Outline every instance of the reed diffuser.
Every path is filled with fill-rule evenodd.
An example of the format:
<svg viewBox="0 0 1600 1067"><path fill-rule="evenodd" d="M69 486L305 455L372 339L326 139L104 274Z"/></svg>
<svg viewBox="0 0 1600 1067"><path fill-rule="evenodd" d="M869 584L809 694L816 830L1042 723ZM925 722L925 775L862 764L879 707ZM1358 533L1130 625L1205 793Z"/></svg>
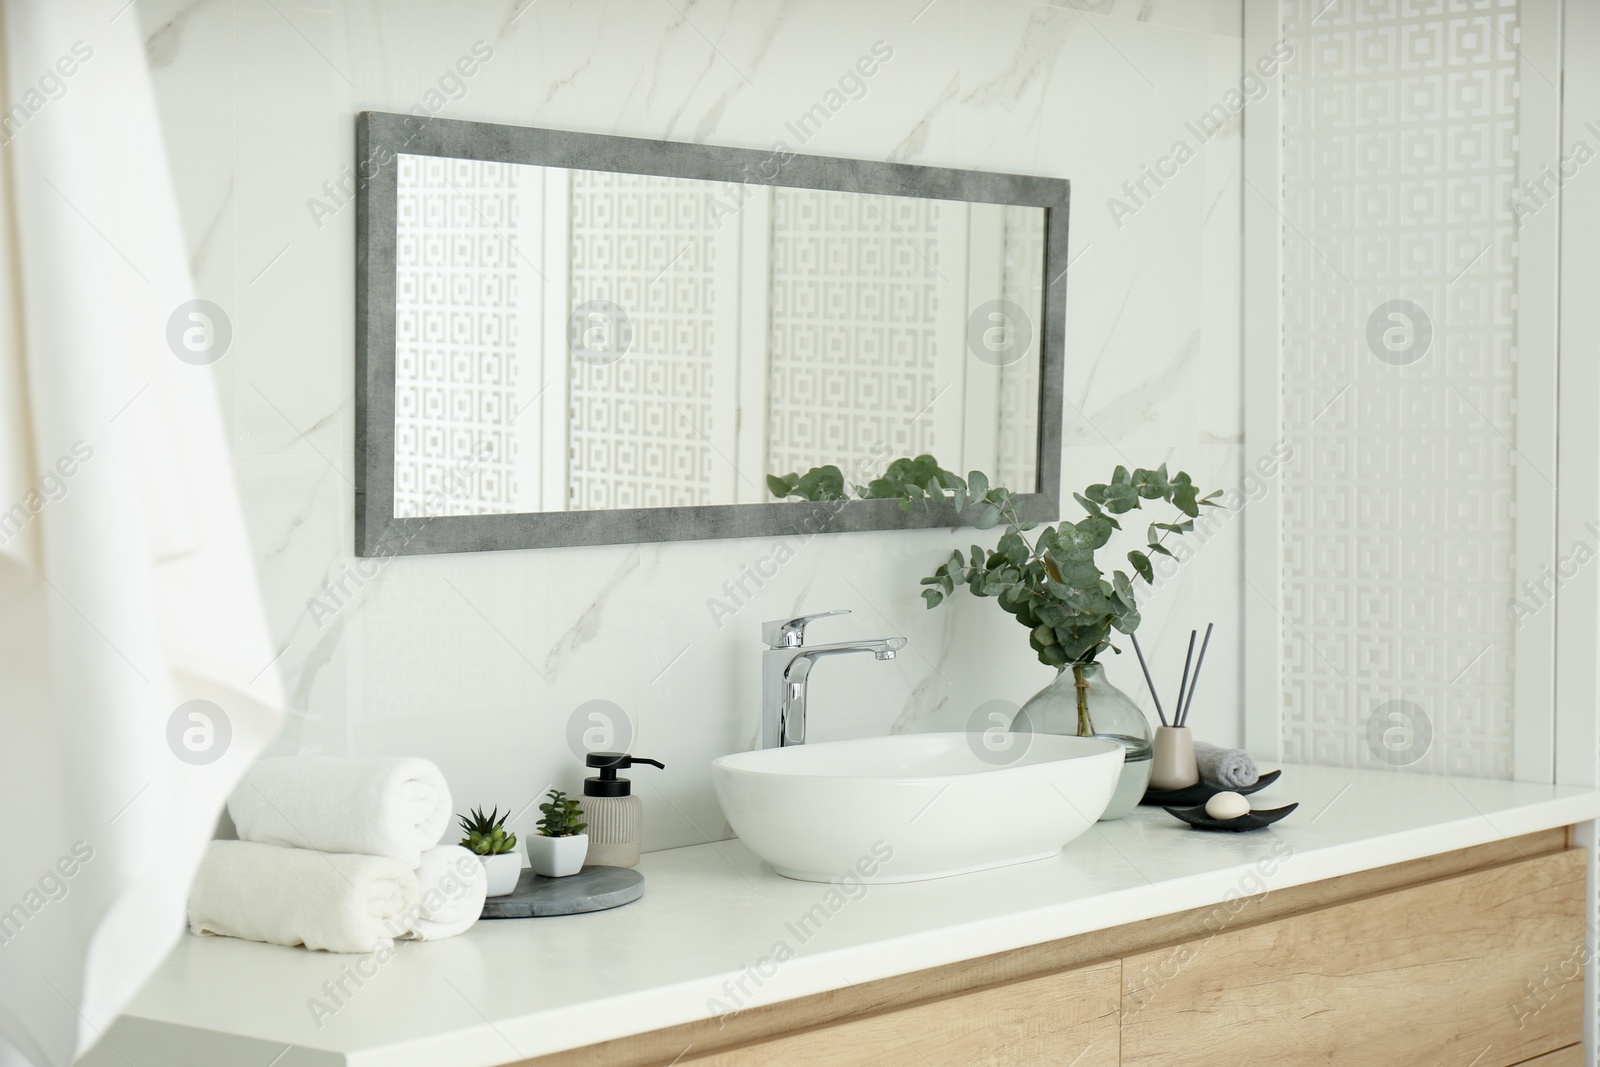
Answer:
<svg viewBox="0 0 1600 1067"><path fill-rule="evenodd" d="M1199 657L1195 658L1195 644L1199 634L1192 629L1172 720L1167 718L1145 658L1135 636L1132 641L1161 723L1155 732L1150 787L1155 790L1168 791L1186 788L1198 784L1199 776L1192 735L1187 726L1194 693L1215 624L1208 624L1200 648Z"/></svg>

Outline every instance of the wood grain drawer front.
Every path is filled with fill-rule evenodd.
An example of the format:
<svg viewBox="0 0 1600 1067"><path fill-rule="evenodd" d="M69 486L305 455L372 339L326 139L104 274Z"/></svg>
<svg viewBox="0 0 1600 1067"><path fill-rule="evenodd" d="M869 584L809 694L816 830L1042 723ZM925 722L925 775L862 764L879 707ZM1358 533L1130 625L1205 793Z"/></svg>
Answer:
<svg viewBox="0 0 1600 1067"><path fill-rule="evenodd" d="M1515 1067L1584 1067L1583 1049L1580 1043L1524 1062Z"/></svg>
<svg viewBox="0 0 1600 1067"><path fill-rule="evenodd" d="M808 1067L1031 1067L1042 1064L1072 1064L1076 1067L1117 1067L1119 1060L1118 1012L1121 989L1121 963L1108 962L871 1015L682 1062L700 1067Z"/></svg>
<svg viewBox="0 0 1600 1067"><path fill-rule="evenodd" d="M1123 959L1122 1064L1143 1067L1194 1067L1198 1064L1267 1063L1289 1065L1451 1064L1507 1067L1581 1040L1584 864L1583 850L1569 850L1406 888Z"/></svg>

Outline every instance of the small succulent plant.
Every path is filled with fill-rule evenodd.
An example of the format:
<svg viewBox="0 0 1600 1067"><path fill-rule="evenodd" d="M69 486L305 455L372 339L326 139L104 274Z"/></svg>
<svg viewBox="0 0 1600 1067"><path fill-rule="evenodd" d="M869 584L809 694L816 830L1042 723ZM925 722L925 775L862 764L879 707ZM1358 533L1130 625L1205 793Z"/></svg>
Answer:
<svg viewBox="0 0 1600 1067"><path fill-rule="evenodd" d="M538 806L543 815L538 824L539 834L548 837L562 837L579 835L586 830L587 824L580 820L582 813L578 801L569 797L564 791L552 788L548 794L551 800Z"/></svg>
<svg viewBox="0 0 1600 1067"><path fill-rule="evenodd" d="M458 843L481 857L509 853L515 848L517 841L516 835L506 830L504 825L507 815L500 815L497 806L488 816L484 815L480 809L472 809L471 817L458 815L459 823L467 835Z"/></svg>

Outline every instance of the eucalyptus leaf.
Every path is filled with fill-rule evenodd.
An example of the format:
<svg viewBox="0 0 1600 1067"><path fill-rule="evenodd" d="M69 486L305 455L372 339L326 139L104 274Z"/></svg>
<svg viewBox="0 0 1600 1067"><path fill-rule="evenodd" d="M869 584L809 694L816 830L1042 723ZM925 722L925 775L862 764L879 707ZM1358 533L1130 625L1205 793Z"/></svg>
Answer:
<svg viewBox="0 0 1600 1067"><path fill-rule="evenodd" d="M1154 576L1152 564L1146 554L1136 551L1129 551L1128 558L1135 570L1147 583L1153 582Z"/></svg>
<svg viewBox="0 0 1600 1067"><path fill-rule="evenodd" d="M1061 581L1068 585L1080 587L1087 587L1098 583L1103 572L1091 561L1082 563L1068 563L1058 568Z"/></svg>
<svg viewBox="0 0 1600 1067"><path fill-rule="evenodd" d="M1156 471L1138 469L1133 473L1132 482L1139 496L1144 499L1165 499L1170 493L1166 471L1164 465Z"/></svg>
<svg viewBox="0 0 1600 1067"><path fill-rule="evenodd" d="M1103 515L1103 511L1097 502L1088 498L1084 494L1075 492L1073 495L1075 500L1087 512L1092 516L1099 516Z"/></svg>
<svg viewBox="0 0 1600 1067"><path fill-rule="evenodd" d="M1008 530L1000 539L996 550L1005 557L1007 561L1019 567L1023 566L1028 560L1031 555L1031 548L1017 530Z"/></svg>
<svg viewBox="0 0 1600 1067"><path fill-rule="evenodd" d="M1185 515L1192 519L1199 515L1199 506L1197 502L1197 489L1192 485L1187 485L1180 487L1174 487L1172 501Z"/></svg>
<svg viewBox="0 0 1600 1067"><path fill-rule="evenodd" d="M1114 483L1106 489L1105 509L1115 514L1121 514L1140 507L1140 498L1138 492L1130 483Z"/></svg>
<svg viewBox="0 0 1600 1067"><path fill-rule="evenodd" d="M985 595L996 596L1010 586L1003 573L996 571L985 576L982 583L982 590Z"/></svg>
<svg viewBox="0 0 1600 1067"><path fill-rule="evenodd" d="M1079 524L1064 522L1058 526L1052 544L1047 548L1051 555L1060 561L1067 562L1092 562L1095 549L1099 544L1095 531L1085 527L1095 520L1089 519Z"/></svg>
<svg viewBox="0 0 1600 1067"><path fill-rule="evenodd" d="M1039 607L1035 613L1040 622L1054 627L1066 625L1071 617L1068 611L1057 604L1048 603Z"/></svg>
<svg viewBox="0 0 1600 1067"><path fill-rule="evenodd" d="M1101 516L1088 518L1080 521L1076 527L1081 531L1086 531L1092 535L1094 550L1103 547L1109 542L1116 525L1108 518Z"/></svg>

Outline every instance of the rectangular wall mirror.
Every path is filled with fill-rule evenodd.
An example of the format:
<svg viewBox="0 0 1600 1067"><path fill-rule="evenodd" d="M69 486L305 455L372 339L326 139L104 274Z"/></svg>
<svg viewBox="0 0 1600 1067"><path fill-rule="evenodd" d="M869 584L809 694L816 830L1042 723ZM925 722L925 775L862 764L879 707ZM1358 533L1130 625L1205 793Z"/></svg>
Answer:
<svg viewBox="0 0 1600 1067"><path fill-rule="evenodd" d="M863 486L898 457L930 454L957 473L977 469L1020 494L1025 515L1045 520L1057 517L1069 183L1059 179L984 173L726 148L365 112L358 123L357 551L377 555L925 527L959 522L949 507L902 512L894 501L779 502L766 479L830 463Z"/></svg>

